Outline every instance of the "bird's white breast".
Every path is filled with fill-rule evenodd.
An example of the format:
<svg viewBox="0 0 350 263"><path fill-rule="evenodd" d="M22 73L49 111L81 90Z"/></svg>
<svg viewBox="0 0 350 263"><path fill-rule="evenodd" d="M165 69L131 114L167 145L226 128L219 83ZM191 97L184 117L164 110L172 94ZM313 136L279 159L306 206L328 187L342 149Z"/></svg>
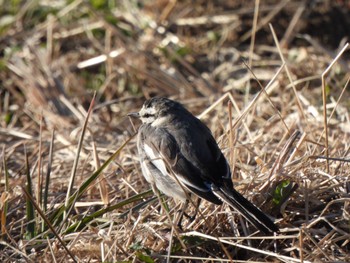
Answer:
<svg viewBox="0 0 350 263"><path fill-rule="evenodd" d="M144 145L144 149L147 156L148 156L151 161L157 168L162 174L162 175L166 176L167 174L166 164L165 163L159 153L155 153L152 148L145 143Z"/></svg>
<svg viewBox="0 0 350 263"><path fill-rule="evenodd" d="M156 168L157 168L158 172L152 172L145 164L141 164L143 173L145 177L148 182L155 183L156 187L162 192L168 196L170 196L178 200L185 202L187 198L187 196L183 189L183 186L179 185L178 181L175 179L168 173L166 165L167 165L159 153L155 152L151 147L144 143L144 150L147 156L148 156L147 161L151 162Z"/></svg>

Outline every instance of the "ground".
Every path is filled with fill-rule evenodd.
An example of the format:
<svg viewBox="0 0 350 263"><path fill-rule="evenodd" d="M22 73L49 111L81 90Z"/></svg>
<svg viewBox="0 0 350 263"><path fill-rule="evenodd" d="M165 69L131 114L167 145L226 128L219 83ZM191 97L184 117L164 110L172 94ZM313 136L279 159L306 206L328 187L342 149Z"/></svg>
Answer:
<svg viewBox="0 0 350 263"><path fill-rule="evenodd" d="M350 134L348 90L349 71L350 1L344 1L207 1L112 1L90 0L14 1L0 1L0 142L1 149L0 184L1 262L218 262L350 262L350 227L349 140ZM218 206L202 201L196 220L185 219L181 229L172 224L181 204L162 196L160 201L153 193L141 173L134 136L140 123L127 117L127 113L139 110L144 100L154 96L164 96L177 100L209 126L230 164L236 189L273 218L282 232L274 236L264 236L227 206ZM186 211L191 215L195 209L191 203Z"/></svg>

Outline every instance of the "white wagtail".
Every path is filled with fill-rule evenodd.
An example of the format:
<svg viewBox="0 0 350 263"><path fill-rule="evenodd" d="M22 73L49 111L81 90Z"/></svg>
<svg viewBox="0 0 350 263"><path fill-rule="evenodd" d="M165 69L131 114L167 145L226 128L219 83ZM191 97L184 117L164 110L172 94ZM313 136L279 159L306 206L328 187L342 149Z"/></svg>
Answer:
<svg viewBox="0 0 350 263"><path fill-rule="evenodd" d="M140 118L142 122L138 132L137 146L143 175L148 182L165 194L176 199L186 202L191 192L219 206L223 201L240 213L258 229L267 234L278 231L278 227L258 208L236 191L233 187L230 168L227 161L218 146L208 127L195 117L179 103L169 99L156 97L146 100L140 112L128 115Z"/></svg>

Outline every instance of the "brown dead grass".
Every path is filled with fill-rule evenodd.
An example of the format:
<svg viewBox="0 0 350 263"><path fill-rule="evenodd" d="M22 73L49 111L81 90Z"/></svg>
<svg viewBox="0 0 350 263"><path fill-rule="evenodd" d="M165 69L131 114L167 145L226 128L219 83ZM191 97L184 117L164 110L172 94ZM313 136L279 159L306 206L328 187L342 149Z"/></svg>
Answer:
<svg viewBox="0 0 350 263"><path fill-rule="evenodd" d="M214 262L218 261L253 262L346 262L350 260L349 136L350 132L348 92L349 68L349 51L343 54L326 75L326 106L328 137L328 157L340 159L326 161L318 156L326 156L321 76L345 44L339 37L334 48L335 39L343 27L341 23L329 43L325 35L310 30L334 15L349 14L347 1L328 1L311 7L302 5L303 1L261 1L256 25L252 26L255 5L240 1L217 5L201 1L163 1L147 2L141 7L127 1L118 3L118 7L97 8L82 1L74 1L69 6L61 5L54 14L36 19L33 11L44 10L44 1L33 7L24 5L15 16L16 20L2 31L0 44L4 69L0 71L1 101L0 145L2 150L0 209L7 222L2 228L0 261L67 262L71 260L57 239L49 231L34 238L25 238L27 221L25 197L20 187L26 184L24 146L27 152L36 196L40 187L37 178L43 178L51 164L49 206L53 208L64 202L81 132L93 91L97 90L94 110L88 124L80 155L75 182L75 189L116 151L136 131L126 114L139 109L144 99L153 96L166 96L180 101L209 126L231 164L236 188L275 219L282 232L274 237L263 237L226 207L202 202L199 216L192 222L184 222L184 231L174 230L165 212L156 200L130 212L131 205L116 209L94 220L83 229L60 235L71 252L81 262L121 261L134 262L151 259L157 262ZM135 143L131 141L76 204L68 223L79 222L84 216L101 208L106 201L112 205L149 189L140 172ZM276 207L271 197L279 183L291 181L284 203ZM180 206L165 198L173 218ZM51 162L49 156L49 146L54 129L54 146ZM280 41L275 43L268 22L272 25ZM103 177L107 191L101 193L98 187ZM8 190L4 179L6 170L9 174ZM292 137L295 131L300 131L300 137ZM251 30L255 35L255 42L251 42ZM3 213L6 202L9 211ZM190 215L194 210L192 205L188 210Z"/></svg>

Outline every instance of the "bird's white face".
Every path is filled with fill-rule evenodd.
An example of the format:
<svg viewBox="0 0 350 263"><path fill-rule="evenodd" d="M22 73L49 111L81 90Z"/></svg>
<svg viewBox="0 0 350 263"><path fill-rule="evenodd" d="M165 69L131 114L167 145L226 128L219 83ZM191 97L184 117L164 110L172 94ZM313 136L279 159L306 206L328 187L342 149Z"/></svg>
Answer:
<svg viewBox="0 0 350 263"><path fill-rule="evenodd" d="M148 107L144 105L143 106L139 112L139 116L140 118L143 123L152 123L156 120L157 116L157 110L153 107Z"/></svg>
<svg viewBox="0 0 350 263"><path fill-rule="evenodd" d="M169 117L167 113L166 108L161 109L159 108L163 106L160 104L155 103L150 105L147 104L143 105L143 106L139 112L139 116L142 122L147 124L151 124L151 126L155 127L159 127L164 125Z"/></svg>

